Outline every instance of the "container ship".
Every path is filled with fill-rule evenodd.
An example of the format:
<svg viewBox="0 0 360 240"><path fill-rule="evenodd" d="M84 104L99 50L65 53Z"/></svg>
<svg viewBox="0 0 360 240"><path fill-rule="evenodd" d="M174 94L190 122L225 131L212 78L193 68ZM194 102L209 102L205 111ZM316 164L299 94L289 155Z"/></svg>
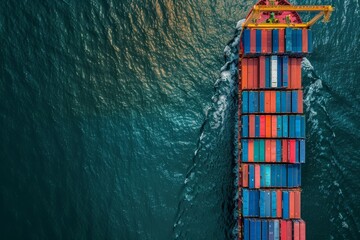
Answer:
<svg viewBox="0 0 360 240"><path fill-rule="evenodd" d="M306 239L306 226L301 217L301 167L305 162L306 134L303 104L303 92L301 66L302 58L313 51L311 26L319 20L328 21L334 9L330 6L295 6L284 0L261 0L253 7L242 25L239 56L239 95L238 122L239 126L238 139L238 174L239 178L238 187L239 198L238 207L238 239L251 240ZM302 11L311 17L308 22L302 21L301 16Z"/></svg>

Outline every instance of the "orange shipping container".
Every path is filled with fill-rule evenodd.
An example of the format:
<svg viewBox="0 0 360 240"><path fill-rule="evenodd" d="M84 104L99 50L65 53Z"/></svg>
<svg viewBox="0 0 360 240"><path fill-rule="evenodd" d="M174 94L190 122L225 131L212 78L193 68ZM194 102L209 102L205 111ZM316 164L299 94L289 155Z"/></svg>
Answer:
<svg viewBox="0 0 360 240"><path fill-rule="evenodd" d="M258 188L256 189L260 188L260 165L256 164L255 167L255 188Z"/></svg>
<svg viewBox="0 0 360 240"><path fill-rule="evenodd" d="M295 216L295 200L294 191L290 191L289 194L289 216L292 220Z"/></svg>
<svg viewBox="0 0 360 240"><path fill-rule="evenodd" d="M259 87L261 88L265 88L266 84L265 86L265 56L260 56L259 59Z"/></svg>
<svg viewBox="0 0 360 240"><path fill-rule="evenodd" d="M251 138L255 137L255 115L249 115L249 137Z"/></svg>
<svg viewBox="0 0 360 240"><path fill-rule="evenodd" d="M296 240L301 240L299 239L300 237L300 225L298 221L295 221L293 225L294 237L293 239Z"/></svg>
<svg viewBox="0 0 360 240"><path fill-rule="evenodd" d="M266 136L266 116L262 115L261 117L260 115L260 137L263 138Z"/></svg>
<svg viewBox="0 0 360 240"><path fill-rule="evenodd" d="M301 193L300 191L296 191L295 194L295 216L293 217L297 218L301 218Z"/></svg>
<svg viewBox="0 0 360 240"><path fill-rule="evenodd" d="M270 103L270 112L272 113L276 113L276 91L271 91L270 94L271 98Z"/></svg>
<svg viewBox="0 0 360 240"><path fill-rule="evenodd" d="M254 60L253 58L249 58L248 61L248 82L247 86L248 84L248 89L253 89L254 87L253 82L254 64Z"/></svg>
<svg viewBox="0 0 360 240"><path fill-rule="evenodd" d="M242 187L248 187L248 164L243 164L242 167Z"/></svg>
<svg viewBox="0 0 360 240"><path fill-rule="evenodd" d="M288 240L292 240L292 221L286 221L286 222L287 227L286 225L287 234L286 239Z"/></svg>
<svg viewBox="0 0 360 240"><path fill-rule="evenodd" d="M279 29L279 47L278 49L279 53L284 53L285 45L285 38L284 31L285 33L284 29Z"/></svg>
<svg viewBox="0 0 360 240"><path fill-rule="evenodd" d="M262 30L261 32L262 42L261 40L262 44L262 53L268 53L267 45L268 39L267 41L268 37L267 30Z"/></svg>
<svg viewBox="0 0 360 240"><path fill-rule="evenodd" d="M254 141L253 139L249 139L248 142L248 161L250 162L254 162Z"/></svg>
<svg viewBox="0 0 360 240"><path fill-rule="evenodd" d="M266 136L267 138L271 138L272 132L271 127L272 129L272 125L271 121L272 123L271 115L266 115Z"/></svg>
<svg viewBox="0 0 360 240"><path fill-rule="evenodd" d="M299 221L300 225L300 240L305 240L306 238L306 229L305 222L302 220Z"/></svg>
<svg viewBox="0 0 360 240"><path fill-rule="evenodd" d="M277 190L276 192L276 196L277 202L276 201L277 212L276 216L279 218L283 217L282 216L282 194L281 190Z"/></svg>
<svg viewBox="0 0 360 240"><path fill-rule="evenodd" d="M248 65L248 60L247 58L243 58L241 62L241 82L240 80L241 84L241 88L243 89L247 89L248 85L247 87Z"/></svg>
<svg viewBox="0 0 360 240"><path fill-rule="evenodd" d="M302 58L296 58L297 74L296 78L297 80L297 88L300 89L302 88L302 80L301 82L302 74L302 68L301 66Z"/></svg>
<svg viewBox="0 0 360 240"><path fill-rule="evenodd" d="M258 58L254 58L254 66L253 71L254 69L253 76L253 88L259 88L259 78L258 80L259 76L259 60Z"/></svg>
<svg viewBox="0 0 360 240"><path fill-rule="evenodd" d="M271 162L271 140L266 140L265 143L265 149L266 147L265 156L265 162Z"/></svg>
<svg viewBox="0 0 360 240"><path fill-rule="evenodd" d="M301 90L299 91L298 92L298 113L303 113L303 91Z"/></svg>
<svg viewBox="0 0 360 240"><path fill-rule="evenodd" d="M270 91L266 91L264 92L265 102L265 113L270 113L271 111L271 93Z"/></svg>
<svg viewBox="0 0 360 240"><path fill-rule="evenodd" d="M284 139L282 141L282 162L288 162L288 140Z"/></svg>
<svg viewBox="0 0 360 240"><path fill-rule="evenodd" d="M302 31L302 52L307 53L308 51L308 30L304 28Z"/></svg>
<svg viewBox="0 0 360 240"><path fill-rule="evenodd" d="M256 53L256 31L255 29L251 29L250 32L250 53Z"/></svg>
<svg viewBox="0 0 360 240"><path fill-rule="evenodd" d="M270 117L272 117L271 123L272 122L271 128L272 130L272 137L275 138L277 137L277 117L278 116L274 115Z"/></svg>
<svg viewBox="0 0 360 240"><path fill-rule="evenodd" d="M276 140L270 140L271 142L271 153L270 162L276 162Z"/></svg>

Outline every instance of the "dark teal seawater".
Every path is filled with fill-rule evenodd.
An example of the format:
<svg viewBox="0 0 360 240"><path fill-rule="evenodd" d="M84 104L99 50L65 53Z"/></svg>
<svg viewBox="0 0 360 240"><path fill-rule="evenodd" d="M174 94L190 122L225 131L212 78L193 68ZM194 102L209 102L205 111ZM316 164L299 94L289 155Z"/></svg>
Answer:
<svg viewBox="0 0 360 240"><path fill-rule="evenodd" d="M214 0L194 1L159 0L25 1L2 0L0 7L0 77L0 239L232 239L234 230L234 161L236 122L236 83L224 73L220 78L220 68L224 65L223 50L228 41L233 38L236 22L244 17L255 1ZM360 29L360 0L333 1L307 0L301 4L334 4L336 8L332 22L326 25L318 24L313 28L315 35L315 51L304 65L305 99L307 120L307 163L303 169L303 187L302 214L307 223L308 239L360 239L360 104ZM234 70L228 64L223 69L234 76Z"/></svg>

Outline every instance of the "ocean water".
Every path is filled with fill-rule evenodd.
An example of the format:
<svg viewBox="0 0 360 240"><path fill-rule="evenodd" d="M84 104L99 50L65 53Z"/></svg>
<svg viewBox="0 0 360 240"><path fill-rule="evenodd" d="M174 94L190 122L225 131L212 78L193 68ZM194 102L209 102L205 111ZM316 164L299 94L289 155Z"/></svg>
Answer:
<svg viewBox="0 0 360 240"><path fill-rule="evenodd" d="M233 239L235 232L235 197L236 114L237 103L235 45L237 38L236 24L256 1L212 0L193 1L159 0L106 0L18 1L2 0L0 11L0 124L0 239ZM303 70L307 124L307 163L303 169L302 217L307 221L307 239L360 239L360 120L360 82L360 32L358 28L360 0L329 1L307 0L291 2L305 4L332 4L336 7L331 23L314 25L314 53L303 61ZM226 51L228 63L224 64L224 47Z"/></svg>

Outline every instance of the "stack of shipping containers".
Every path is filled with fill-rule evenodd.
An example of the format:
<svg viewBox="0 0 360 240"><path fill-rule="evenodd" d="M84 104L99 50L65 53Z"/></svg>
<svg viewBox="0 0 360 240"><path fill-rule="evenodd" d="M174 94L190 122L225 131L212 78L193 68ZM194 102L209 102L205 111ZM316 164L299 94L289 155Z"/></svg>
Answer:
<svg viewBox="0 0 360 240"><path fill-rule="evenodd" d="M305 120L303 110L303 94L301 74L301 62L304 55L312 51L312 35L310 29L243 29L241 47L242 48L240 65L239 98L239 188L240 193L239 208L241 215L239 222L241 231L240 238L245 240L260 239L264 240L281 239L305 239L305 224L301 217L301 166L305 161Z"/></svg>

